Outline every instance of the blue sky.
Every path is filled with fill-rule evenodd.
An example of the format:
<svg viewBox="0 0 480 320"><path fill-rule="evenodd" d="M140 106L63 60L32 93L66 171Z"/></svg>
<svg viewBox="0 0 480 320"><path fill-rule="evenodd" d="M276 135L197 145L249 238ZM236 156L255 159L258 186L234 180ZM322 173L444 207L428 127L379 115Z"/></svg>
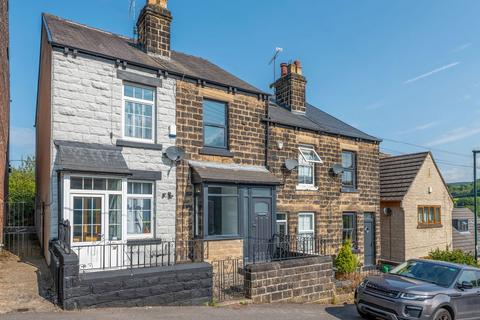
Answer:
<svg viewBox="0 0 480 320"><path fill-rule="evenodd" d="M252 0L236 1L214 0L169 0L169 8L174 16L172 40L173 49L206 58L267 92L273 79L272 67L267 65L276 46L284 49L279 61L301 60L308 83L307 95L309 102L370 134L383 138L382 150L394 154L423 151L418 145L431 148L447 181L471 180L471 149L480 147L480 77L480 1L471 0L453 1L434 0L426 1L342 0L338 1L314 0ZM38 68L41 13L46 12L120 34L132 35L134 21L129 12L129 0L71 0L17 1L10 1L12 119L11 124L11 160L34 153L34 122ZM137 12L146 1L137 0Z"/></svg>

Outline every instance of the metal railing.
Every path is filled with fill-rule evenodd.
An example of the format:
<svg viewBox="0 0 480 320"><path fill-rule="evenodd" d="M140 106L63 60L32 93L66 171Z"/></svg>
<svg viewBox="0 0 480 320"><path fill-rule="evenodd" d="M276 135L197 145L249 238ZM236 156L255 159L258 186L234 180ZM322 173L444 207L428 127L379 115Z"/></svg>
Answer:
<svg viewBox="0 0 480 320"><path fill-rule="evenodd" d="M302 235L275 235L270 239L262 239L250 238L248 239L249 245L248 263L256 263L294 259L303 258L311 256L322 256L331 254L330 251L334 244L332 240L318 236Z"/></svg>

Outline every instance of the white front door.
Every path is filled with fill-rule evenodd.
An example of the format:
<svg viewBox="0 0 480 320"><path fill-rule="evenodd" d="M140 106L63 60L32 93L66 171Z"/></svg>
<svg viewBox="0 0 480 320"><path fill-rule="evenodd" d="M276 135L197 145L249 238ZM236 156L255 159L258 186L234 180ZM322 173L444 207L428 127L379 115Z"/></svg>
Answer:
<svg viewBox="0 0 480 320"><path fill-rule="evenodd" d="M70 220L72 223L72 247L79 257L80 265L80 269L95 269L103 267L105 253L101 245L105 238L105 197L102 195L74 194L71 197L72 216Z"/></svg>

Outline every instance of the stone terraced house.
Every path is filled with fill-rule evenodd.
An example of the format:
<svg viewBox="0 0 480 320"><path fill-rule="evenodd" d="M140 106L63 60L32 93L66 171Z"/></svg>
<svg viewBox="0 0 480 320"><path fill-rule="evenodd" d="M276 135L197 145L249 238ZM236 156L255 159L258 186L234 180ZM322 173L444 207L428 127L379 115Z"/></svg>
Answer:
<svg viewBox="0 0 480 320"><path fill-rule="evenodd" d="M165 0L148 0L137 21L138 41L49 15L43 14L40 70L36 121L37 139L37 212L41 227L40 237L48 261L50 240L61 238L69 241L85 269L100 269L120 267L132 262L132 255L122 258L129 243L150 244L154 241L175 241L177 256L187 248L179 243L201 238L202 258L211 261L233 258L245 259L246 263L259 257L262 242L276 234L287 236L330 239L328 244L333 254L344 240L351 239L364 265L374 265L379 254L379 140L356 129L305 102L306 82L299 62L282 66L281 78L274 84L275 96L263 92L206 60L170 50L170 28L172 17ZM307 249L314 250L320 243L310 242Z"/></svg>

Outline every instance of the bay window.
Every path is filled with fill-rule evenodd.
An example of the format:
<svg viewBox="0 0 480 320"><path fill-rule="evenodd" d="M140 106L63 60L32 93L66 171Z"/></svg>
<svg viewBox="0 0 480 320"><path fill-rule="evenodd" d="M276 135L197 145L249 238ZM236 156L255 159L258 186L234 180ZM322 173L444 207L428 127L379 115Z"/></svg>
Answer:
<svg viewBox="0 0 480 320"><path fill-rule="evenodd" d="M239 236L239 221L238 198L238 190L236 186L207 186L207 206L208 236Z"/></svg>

